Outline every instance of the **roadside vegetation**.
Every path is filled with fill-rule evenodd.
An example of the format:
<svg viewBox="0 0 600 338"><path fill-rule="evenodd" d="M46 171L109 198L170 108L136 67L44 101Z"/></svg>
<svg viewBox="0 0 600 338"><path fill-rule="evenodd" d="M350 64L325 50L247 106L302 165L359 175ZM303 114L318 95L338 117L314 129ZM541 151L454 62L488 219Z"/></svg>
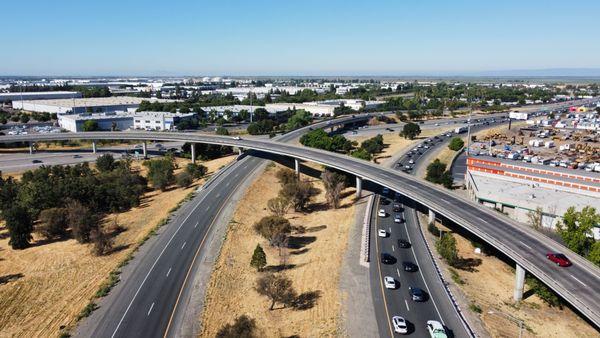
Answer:
<svg viewBox="0 0 600 338"><path fill-rule="evenodd" d="M300 138L300 143L306 146L344 154L348 154L354 157L365 160L370 161L374 155L381 153L385 147L383 137L380 133L374 137L362 141L359 146L357 142L350 141L342 135L338 134L331 136L328 133L321 129L316 129L304 135Z"/></svg>
<svg viewBox="0 0 600 338"><path fill-rule="evenodd" d="M447 167L446 163L441 162L439 159L435 159L434 161L427 166L425 179L433 183L443 185L445 188L450 189L453 187L453 179L452 175L450 171L446 169Z"/></svg>

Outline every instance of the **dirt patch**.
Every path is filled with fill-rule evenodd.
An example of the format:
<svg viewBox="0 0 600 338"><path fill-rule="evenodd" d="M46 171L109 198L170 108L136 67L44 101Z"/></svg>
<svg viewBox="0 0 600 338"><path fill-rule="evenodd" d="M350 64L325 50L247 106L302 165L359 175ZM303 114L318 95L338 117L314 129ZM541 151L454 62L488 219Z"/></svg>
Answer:
<svg viewBox="0 0 600 338"><path fill-rule="evenodd" d="M71 239L36 246L38 238L34 238L33 246L24 250L12 250L8 244L7 231L3 225L0 230L0 282L0 302L0 337L44 337L57 336L61 327L73 325L79 313L92 297L111 271L130 253L138 242L183 199L205 180L201 180L192 187L185 189L177 188L165 192L151 191L143 195L141 206L117 215L108 215L104 220L109 223L116 218L118 223L126 229L115 238L115 247L120 249L108 256L98 257L91 255L89 245L82 245ZM231 156L204 163L211 174L235 158ZM178 160L181 168L186 161ZM141 163L135 163L134 167L141 168Z"/></svg>
<svg viewBox="0 0 600 338"><path fill-rule="evenodd" d="M269 166L260 178L255 181L237 207L227 232L226 238L210 279L202 320L202 337L213 337L224 323L231 322L238 316L244 314L248 315L256 320L262 336L270 337L299 335L313 337L336 336L340 326L338 322L341 308L339 285L340 269L349 231L354 221L353 189L347 189L343 192L346 197L341 201L342 208L335 210L316 208L325 202L324 190L321 182L313 179L314 185L322 191L313 201L316 211L305 213L289 212L286 216L294 226L304 226L308 230L297 241L301 247L289 250L286 264L294 267L282 272L293 280L294 286L298 293L318 291L320 294L314 306L305 310L284 309L268 310L270 304L267 298L261 296L253 289L259 273L248 265L254 249L258 243L264 248L269 266L278 266L280 262L277 249L270 247L266 241L254 232L252 225L261 218L269 214L266 208L267 199L277 196L280 186L274 174L279 166Z"/></svg>
<svg viewBox="0 0 600 338"><path fill-rule="evenodd" d="M472 271L453 269L464 284L458 285L455 281L452 285L458 288L472 305L471 309L463 309L463 311L472 311L475 306L481 309L481 314L472 313L481 319L486 329L494 337L519 337L519 327L515 320L522 320L524 324L523 337L598 337L598 332L586 322L568 308L549 307L536 295L529 296L516 306L512 298L515 279L514 274L514 269L496 257L483 254L476 254L472 242L454 233L459 253L464 259L472 261L481 259L481 264L474 266ZM424 229L428 242L433 243L433 236ZM449 269L443 264L445 276L451 276ZM426 224L425 217L421 217L421 224ZM513 316L513 320L508 319L507 315ZM527 285L525 289L527 295Z"/></svg>

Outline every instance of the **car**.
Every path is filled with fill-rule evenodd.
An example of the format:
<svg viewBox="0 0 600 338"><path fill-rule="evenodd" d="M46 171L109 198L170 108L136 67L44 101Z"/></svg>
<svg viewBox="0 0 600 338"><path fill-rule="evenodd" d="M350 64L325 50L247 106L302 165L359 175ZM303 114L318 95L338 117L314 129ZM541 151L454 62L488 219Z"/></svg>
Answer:
<svg viewBox="0 0 600 338"><path fill-rule="evenodd" d="M393 206L393 211L396 212L401 212L402 210L402 208L400 204L396 203Z"/></svg>
<svg viewBox="0 0 600 338"><path fill-rule="evenodd" d="M417 265L413 263L408 261L404 261L402 264L403 268L404 271L411 272L416 272L418 269Z"/></svg>
<svg viewBox="0 0 600 338"><path fill-rule="evenodd" d="M389 194L389 188L385 187L382 189L382 194L386 195Z"/></svg>
<svg viewBox="0 0 600 338"><path fill-rule="evenodd" d="M426 296L425 292L421 289L417 287L409 287L409 293L413 301L418 302L422 302L426 300Z"/></svg>
<svg viewBox="0 0 600 338"><path fill-rule="evenodd" d="M378 212L378 216L381 217L386 217L387 214L386 213L384 209L380 209Z"/></svg>
<svg viewBox="0 0 600 338"><path fill-rule="evenodd" d="M396 287L396 282L394 278L390 276L385 276L384 279L384 284L387 290L388 289L395 289Z"/></svg>
<svg viewBox="0 0 600 338"><path fill-rule="evenodd" d="M233 137L234 140L241 140L241 137L237 136Z"/></svg>
<svg viewBox="0 0 600 338"><path fill-rule="evenodd" d="M394 194L394 198L397 199L398 199L402 196L401 195L399 192L395 192Z"/></svg>
<svg viewBox="0 0 600 338"><path fill-rule="evenodd" d="M32 163L36 164L40 163L44 163L43 162L42 160L34 159L36 160L32 160Z"/></svg>
<svg viewBox="0 0 600 338"><path fill-rule="evenodd" d="M407 240L403 239L398 239L398 247L401 248L410 248L411 244Z"/></svg>
<svg viewBox="0 0 600 338"><path fill-rule="evenodd" d="M404 334L408 333L407 323L406 322L404 318L399 316L393 316L392 318L392 322L394 329L395 332L400 334Z"/></svg>
<svg viewBox="0 0 600 338"><path fill-rule="evenodd" d="M388 236L386 235L388 235L386 230L382 229L379 229L378 232L378 236L380 237L384 237L384 238Z"/></svg>
<svg viewBox="0 0 600 338"><path fill-rule="evenodd" d="M75 159L80 158L83 156L77 154L72 156L74 157L72 158L77 158Z"/></svg>
<svg viewBox="0 0 600 338"><path fill-rule="evenodd" d="M443 326L440 322L432 320L428 320L426 326L427 330L429 333L431 338L447 338L447 335L445 330Z"/></svg>
<svg viewBox="0 0 600 338"><path fill-rule="evenodd" d="M394 218L394 222L397 223L402 223L403 221L403 220L400 214L396 214Z"/></svg>
<svg viewBox="0 0 600 338"><path fill-rule="evenodd" d="M561 267L567 267L573 265L570 261L564 254L560 253L549 253L546 255L547 259L548 259L556 264Z"/></svg>
<svg viewBox="0 0 600 338"><path fill-rule="evenodd" d="M429 149L431 147L428 145L424 145L425 150L426 149Z"/></svg>
<svg viewBox="0 0 600 338"><path fill-rule="evenodd" d="M387 253L381 253L381 262L384 264L394 264L396 261L395 257Z"/></svg>
<svg viewBox="0 0 600 338"><path fill-rule="evenodd" d="M410 161L409 159L409 164L414 164L415 162L412 158Z"/></svg>

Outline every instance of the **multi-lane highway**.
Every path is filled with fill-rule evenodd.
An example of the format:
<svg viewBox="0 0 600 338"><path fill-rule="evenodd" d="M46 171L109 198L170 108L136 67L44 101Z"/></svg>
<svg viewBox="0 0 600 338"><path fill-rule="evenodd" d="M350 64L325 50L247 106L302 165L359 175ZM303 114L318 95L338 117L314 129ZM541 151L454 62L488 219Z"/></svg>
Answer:
<svg viewBox="0 0 600 338"><path fill-rule="evenodd" d="M406 174L343 155L269 140L250 140L221 136L156 132L99 132L95 133L82 133L6 136L0 138L0 142L36 141L70 139L120 139L182 141L234 146L287 156L302 160L311 161L339 169L402 193L405 197L427 207L466 229L503 253L554 290L592 322L600 327L600 293L589 291L600 283L600 269L581 257L541 234L512 220L507 217L447 191L439 187ZM564 252L572 259L573 266L566 268L560 268L546 260L544 256L545 252Z"/></svg>

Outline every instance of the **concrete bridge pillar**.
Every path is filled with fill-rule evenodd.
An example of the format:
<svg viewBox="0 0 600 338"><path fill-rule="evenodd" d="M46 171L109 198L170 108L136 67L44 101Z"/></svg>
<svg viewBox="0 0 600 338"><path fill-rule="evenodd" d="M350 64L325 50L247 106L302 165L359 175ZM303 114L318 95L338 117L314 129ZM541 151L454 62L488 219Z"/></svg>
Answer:
<svg viewBox="0 0 600 338"><path fill-rule="evenodd" d="M97 152L97 148L96 141L92 141L92 152L95 154Z"/></svg>
<svg viewBox="0 0 600 338"><path fill-rule="evenodd" d="M361 177L357 176L356 177L356 198L360 198L361 197L362 189L362 181L363 181Z"/></svg>
<svg viewBox="0 0 600 338"><path fill-rule="evenodd" d="M295 172L298 177L300 176L300 164L298 159L294 159Z"/></svg>
<svg viewBox="0 0 600 338"><path fill-rule="evenodd" d="M145 140L143 143L143 158L146 159L147 159L147 143Z"/></svg>
<svg viewBox="0 0 600 338"><path fill-rule="evenodd" d="M192 164L195 164L196 160L196 152L195 143L191 143L190 150L191 148L191 160Z"/></svg>
<svg viewBox="0 0 600 338"><path fill-rule="evenodd" d="M526 271L518 264L516 264L516 276L514 294L514 300L518 302L518 301L522 301L524 288Z"/></svg>
<svg viewBox="0 0 600 338"><path fill-rule="evenodd" d="M240 157L243 153L243 148L239 147L238 148L238 154Z"/></svg>
<svg viewBox="0 0 600 338"><path fill-rule="evenodd" d="M433 223L435 222L435 218L436 216L434 211L430 209L429 208L428 217L428 223Z"/></svg>
<svg viewBox="0 0 600 338"><path fill-rule="evenodd" d="M29 142L29 151L30 155L34 153L34 149L33 142Z"/></svg>

